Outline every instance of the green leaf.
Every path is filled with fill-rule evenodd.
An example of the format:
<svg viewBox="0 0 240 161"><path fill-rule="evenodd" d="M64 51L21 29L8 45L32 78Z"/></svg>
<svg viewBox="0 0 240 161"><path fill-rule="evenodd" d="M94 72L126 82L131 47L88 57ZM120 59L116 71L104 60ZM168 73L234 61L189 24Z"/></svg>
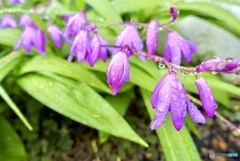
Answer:
<svg viewBox="0 0 240 161"><path fill-rule="evenodd" d="M71 78L79 81L84 82L101 91L103 91L110 94L110 88L104 83L94 74L90 71L83 68L77 63L72 63L67 61L67 60L54 56L42 56L38 55L40 56L36 56L26 64L23 66L20 72L20 75L31 72L42 72L44 71L53 72L57 74Z"/></svg>
<svg viewBox="0 0 240 161"><path fill-rule="evenodd" d="M1 85L0 88L0 94L3 99L10 107L16 114L21 120L30 131L33 129L32 127L26 119L19 109L7 93Z"/></svg>
<svg viewBox="0 0 240 161"><path fill-rule="evenodd" d="M115 11L117 10L114 10L112 5L111 4L108 0L100 0L102 1L96 0L85 0L87 4L88 4L96 11L102 16L103 16L105 23L109 23L120 22L122 21L121 16ZM118 33L121 29L123 27L119 26L114 26L114 28L111 28Z"/></svg>
<svg viewBox="0 0 240 161"><path fill-rule="evenodd" d="M231 31L235 31L238 36L240 36L239 25L240 27L240 21L232 14L228 11L212 3L204 2L181 2L177 4L178 9L182 11L194 11L196 14L199 13L202 15L205 15L209 17L212 17L218 20L219 22L223 23L225 28L229 28Z"/></svg>
<svg viewBox="0 0 240 161"><path fill-rule="evenodd" d="M1 129L0 136L0 160L5 161L21 161L26 160L27 157L26 152L24 146L22 142L17 134L11 126L4 118L0 117L0 125Z"/></svg>
<svg viewBox="0 0 240 161"><path fill-rule="evenodd" d="M19 39L21 32L21 30L14 28L15 29L11 28L7 28L5 29L0 29L0 36L1 34L0 44L7 46L14 46L17 42L18 38Z"/></svg>
<svg viewBox="0 0 240 161"><path fill-rule="evenodd" d="M124 13L129 12L138 11L142 9L152 8L155 7L159 7L161 3L161 1L153 0L115 0L111 2L112 6L119 12L117 13Z"/></svg>
<svg viewBox="0 0 240 161"><path fill-rule="evenodd" d="M131 101L134 96L134 94L132 90L130 90L124 93L117 94L117 96L115 96L109 95L105 97L105 100L109 102L107 103L110 103L115 110L122 116L124 115L126 111L129 106ZM110 135L101 131L99 131L99 142L102 143L106 142L108 139Z"/></svg>
<svg viewBox="0 0 240 161"><path fill-rule="evenodd" d="M112 107L112 106L97 93L86 84L76 82L76 80L74 84L72 79L67 78L55 75L55 77L60 79L66 83L60 82L52 78L43 75L33 74L27 74L23 76L18 79L18 84L28 93L40 102L45 105L57 112L71 119L83 124L110 134L119 137L138 143L144 146L148 146L145 141L140 138L132 129L127 123Z"/></svg>
<svg viewBox="0 0 240 161"><path fill-rule="evenodd" d="M175 130L170 117L169 114L165 120L165 123L159 128L156 130L158 138L159 138L162 149L167 161L172 161L187 160L192 161L190 160L199 161L201 160L196 147L187 128L184 125L183 127L179 132ZM151 93L142 88L140 88L141 94L143 98L144 102L146 106L151 119L155 118L154 117L154 111L150 105L150 101Z"/></svg>
<svg viewBox="0 0 240 161"><path fill-rule="evenodd" d="M16 51L10 53L4 57L0 59L0 83L4 77L17 65L23 60L24 56L24 55Z"/></svg>

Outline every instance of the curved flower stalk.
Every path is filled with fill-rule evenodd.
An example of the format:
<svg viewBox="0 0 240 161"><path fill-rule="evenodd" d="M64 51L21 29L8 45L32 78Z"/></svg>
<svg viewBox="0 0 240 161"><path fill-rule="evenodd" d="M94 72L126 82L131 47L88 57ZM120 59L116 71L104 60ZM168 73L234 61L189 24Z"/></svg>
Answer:
<svg viewBox="0 0 240 161"><path fill-rule="evenodd" d="M175 72L168 72L157 85L154 90L151 100L152 107L155 108L156 115L154 119L151 124L150 128L153 130L161 126L164 122L166 116L169 111L171 112L172 120L174 127L179 131L182 127L188 110L191 117L194 122L199 123L205 124L205 118L193 103L191 103L188 97L183 85L179 80L177 77Z"/></svg>

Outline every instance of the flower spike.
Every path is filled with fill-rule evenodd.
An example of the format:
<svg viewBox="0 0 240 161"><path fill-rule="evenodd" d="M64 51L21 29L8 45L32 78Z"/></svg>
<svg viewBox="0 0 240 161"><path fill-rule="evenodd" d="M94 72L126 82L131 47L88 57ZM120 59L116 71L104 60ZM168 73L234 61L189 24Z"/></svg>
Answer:
<svg viewBox="0 0 240 161"><path fill-rule="evenodd" d="M113 56L110 63L109 64L107 72L107 81L112 90L112 95L116 95L116 94L124 84L125 82L129 81L130 74L129 73L129 63L127 55L125 52L119 51L117 54L113 55Z"/></svg>

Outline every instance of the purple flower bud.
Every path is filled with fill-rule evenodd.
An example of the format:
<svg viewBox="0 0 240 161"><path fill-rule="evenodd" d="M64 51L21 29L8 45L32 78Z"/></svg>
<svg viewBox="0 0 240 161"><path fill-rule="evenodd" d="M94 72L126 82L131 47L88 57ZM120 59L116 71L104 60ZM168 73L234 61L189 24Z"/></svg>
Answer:
<svg viewBox="0 0 240 161"><path fill-rule="evenodd" d="M172 6L171 8L170 6L169 13L171 16L171 17L170 21L173 22L178 18L179 11L178 10L175 6Z"/></svg>
<svg viewBox="0 0 240 161"><path fill-rule="evenodd" d="M107 80L109 85L112 90L112 95L116 95L116 94L124 84L124 83L128 81L130 76L129 71L129 63L128 59L127 54L121 51L120 50L117 54L113 55L113 56L110 63L109 64L107 72Z"/></svg>
<svg viewBox="0 0 240 161"><path fill-rule="evenodd" d="M24 3L26 1L24 0L9 0L10 5L11 4Z"/></svg>
<svg viewBox="0 0 240 161"><path fill-rule="evenodd" d="M91 54L90 52L87 56L87 60L90 66L93 66L97 60L99 56L101 47L100 40L99 42L98 37L96 33L91 41Z"/></svg>
<svg viewBox="0 0 240 161"><path fill-rule="evenodd" d="M168 72L157 85L154 90L153 94L151 98L151 103L152 107L156 109L156 115L154 119L151 124L150 128L153 130L157 128L163 124L168 111L171 111L172 121L175 127L178 131L182 128L186 115L187 109L190 113L190 115L193 121L199 123L205 123L205 119L198 109L191 103L188 97L183 85L179 80L175 72Z"/></svg>
<svg viewBox="0 0 240 161"><path fill-rule="evenodd" d="M133 24L128 24L124 30L120 33L116 40L115 46L126 46L126 44L129 48L139 50L137 51L142 51L143 48L143 44L142 39L141 39L139 34L138 31ZM114 55L117 51L118 53L118 50L114 50L113 53ZM129 54L128 56L130 56Z"/></svg>
<svg viewBox="0 0 240 161"><path fill-rule="evenodd" d="M19 25L24 27L28 26L29 27L37 28L36 24L35 24L31 18L26 14L25 14L21 16L19 21Z"/></svg>
<svg viewBox="0 0 240 161"><path fill-rule="evenodd" d="M38 29L36 29L34 37L31 39L33 39L33 43L36 49L40 54L45 55L45 51L46 37L42 30Z"/></svg>
<svg viewBox="0 0 240 161"><path fill-rule="evenodd" d="M209 59L208 60L203 62L199 65L197 66L196 71L199 72L210 71L221 72L230 73L234 73L234 69L240 66L240 63L235 59L229 58L224 60L220 60L222 59L215 57L213 57Z"/></svg>
<svg viewBox="0 0 240 161"><path fill-rule="evenodd" d="M69 22L68 21L72 16L73 15L63 15L61 16L65 23Z"/></svg>
<svg viewBox="0 0 240 161"><path fill-rule="evenodd" d="M24 47L26 52L29 53L31 52L31 47L34 46L33 41L33 40L35 33L35 29L31 27L26 27L24 30L17 43L14 47L14 50L16 50L20 48L22 46Z"/></svg>
<svg viewBox="0 0 240 161"><path fill-rule="evenodd" d="M83 12L80 12L76 14L70 18L69 19L66 25L64 36L67 39L71 38L69 37L72 36L76 36L78 34L79 30L84 29L84 28L87 23L86 14L85 16L85 11L81 11Z"/></svg>
<svg viewBox="0 0 240 161"><path fill-rule="evenodd" d="M48 31L53 41L53 42L58 49L61 49L62 48L62 44L63 34L62 32L56 25L52 24L48 26Z"/></svg>
<svg viewBox="0 0 240 161"><path fill-rule="evenodd" d="M155 21L151 21L149 25L148 26L147 34L146 39L146 43L147 47L148 55L153 55L155 52L157 47L158 41L158 23Z"/></svg>
<svg viewBox="0 0 240 161"><path fill-rule="evenodd" d="M217 107L217 103L216 103L210 87L209 87L207 82L201 77L195 80L197 81L195 83L198 89L199 94L201 102L202 102L202 106L205 112L209 118L213 118L214 116L215 111Z"/></svg>
<svg viewBox="0 0 240 161"><path fill-rule="evenodd" d="M191 55L197 51L196 47L195 43L194 43L183 38L176 32L174 31L170 31L168 34L167 38L164 52L164 56L166 60L170 61L175 64L180 65L181 61L181 53L182 53L186 61L189 62L191 61Z"/></svg>
<svg viewBox="0 0 240 161"><path fill-rule="evenodd" d="M99 58L101 58L105 63L107 59L107 57L108 51L107 53L108 49L105 47L101 47L100 50ZM107 41L100 35L98 35L98 40L99 40L101 45L109 45Z"/></svg>
<svg viewBox="0 0 240 161"><path fill-rule="evenodd" d="M74 55L76 55L77 59L79 63L83 61L91 51L90 41L88 36L88 32L84 30L80 30L74 39L73 43L71 47L69 57L68 55L68 60L71 61L72 61Z"/></svg>
<svg viewBox="0 0 240 161"><path fill-rule="evenodd" d="M14 46L14 50L18 49L22 46L24 47L26 52L29 53L31 52L31 48L32 46L36 48L37 51L41 54L45 54L45 48L46 38L44 34L41 30L26 26L16 45Z"/></svg>
<svg viewBox="0 0 240 161"><path fill-rule="evenodd" d="M17 27L17 23L16 22L12 17L13 16L6 14L8 15L5 15L2 19L0 23L0 28L13 28Z"/></svg>

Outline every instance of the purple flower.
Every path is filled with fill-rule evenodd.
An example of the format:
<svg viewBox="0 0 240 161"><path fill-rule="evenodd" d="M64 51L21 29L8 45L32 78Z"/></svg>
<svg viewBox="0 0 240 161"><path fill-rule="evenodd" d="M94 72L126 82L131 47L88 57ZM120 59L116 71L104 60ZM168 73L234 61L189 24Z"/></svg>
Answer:
<svg viewBox="0 0 240 161"><path fill-rule="evenodd" d="M71 38L69 37L72 36L76 36L78 34L79 30L84 29L84 28L87 23L86 14L85 16L85 11L81 11L83 12L80 12L76 14L70 18L68 19L65 30L64 37L67 39Z"/></svg>
<svg viewBox="0 0 240 161"><path fill-rule="evenodd" d="M91 46L88 34L88 32L84 30L80 30L74 39L73 43L71 47L69 57L68 55L68 60L71 61L72 61L74 55L76 55L78 62L82 62L87 56L90 52L91 54Z"/></svg>
<svg viewBox="0 0 240 161"><path fill-rule="evenodd" d="M168 111L171 111L172 122L173 122L175 128L179 131L182 127L186 116L187 110L188 110L191 117L194 122L204 124L205 122L205 118L193 103L191 103L188 97L183 85L179 80L175 72L168 72L157 85L154 90L153 94L151 98L151 103L152 107L156 109L156 114L154 119L151 124L150 128L153 130L157 128L163 124Z"/></svg>
<svg viewBox="0 0 240 161"><path fill-rule="evenodd" d="M0 28L13 28L17 27L17 23L16 22L12 17L13 16L6 14L8 15L5 15L2 19L0 23Z"/></svg>
<svg viewBox="0 0 240 161"><path fill-rule="evenodd" d="M11 4L24 3L26 1L24 0L9 0L10 5Z"/></svg>
<svg viewBox="0 0 240 161"><path fill-rule="evenodd" d="M107 81L109 85L112 90L112 95L116 95L116 94L120 89L123 85L124 83L128 81L130 76L129 71L129 63L128 59L127 54L121 51L120 50L117 54L113 55L113 56L110 63L109 64L107 72Z"/></svg>
<svg viewBox="0 0 240 161"><path fill-rule="evenodd" d="M142 39L141 39L139 34L138 31L133 24L128 24L124 30L119 34L116 40L115 46L127 46L132 49L135 49L139 51L142 51L143 47L143 44ZM116 48L113 52L114 55L116 53L120 50L116 50ZM128 56L130 56L129 54Z"/></svg>
<svg viewBox="0 0 240 161"><path fill-rule="evenodd" d="M149 25L148 26L146 39L146 43L148 54L149 55L153 55L155 52L157 47L158 41L158 23L155 21L151 21Z"/></svg>
<svg viewBox="0 0 240 161"><path fill-rule="evenodd" d="M97 34L96 33L91 41L91 54L90 52L87 56L87 60L90 66L93 66L97 60L99 58L100 58L104 61L106 61L107 57L107 48L105 47L101 47L101 45L108 45L107 41L100 35Z"/></svg>
<svg viewBox="0 0 240 161"><path fill-rule="evenodd" d="M19 21L19 25L24 27L28 26L29 27L37 28L36 24L35 24L31 18L26 14L25 14L21 16Z"/></svg>
<svg viewBox="0 0 240 161"><path fill-rule="evenodd" d="M169 13L171 16L170 22L174 22L178 17L179 12L177 8L174 6L172 6L171 8L170 6Z"/></svg>
<svg viewBox="0 0 240 161"><path fill-rule="evenodd" d="M213 118L214 116L215 111L217 107L217 103L216 103L210 87L209 87L207 82L201 77L195 80L197 81L195 82L198 89L199 94L201 102L202 102L202 106L205 112L209 118Z"/></svg>
<svg viewBox="0 0 240 161"><path fill-rule="evenodd" d="M44 34L42 30L38 29L36 29L35 32L35 34L33 38L33 43L36 49L40 54L44 55L45 53L45 52L46 36Z"/></svg>
<svg viewBox="0 0 240 161"><path fill-rule="evenodd" d="M53 42L58 49L61 49L62 48L62 44L63 34L62 32L56 25L52 24L48 26L48 31L53 41Z"/></svg>
<svg viewBox="0 0 240 161"><path fill-rule="evenodd" d="M166 59L177 65L180 65L181 61L181 53L182 53L186 61L189 62L191 61L191 55L196 52L197 49L196 44L181 37L178 33L174 31L170 31L168 34L165 47L164 54L165 59Z"/></svg>
<svg viewBox="0 0 240 161"><path fill-rule="evenodd" d="M20 48L22 46L24 47L26 52L29 53L31 52L31 47L34 46L33 41L33 40L35 33L35 29L30 27L26 27L19 39L17 43L14 48L15 50Z"/></svg>
<svg viewBox="0 0 240 161"><path fill-rule="evenodd" d="M35 47L37 51L41 54L45 54L45 38L46 40L45 36L41 30L30 27L26 27L24 30L17 43L14 47L14 50L18 49L22 46L24 47L26 52L29 53L31 52L31 47Z"/></svg>
<svg viewBox="0 0 240 161"><path fill-rule="evenodd" d="M222 72L231 73L235 70L234 69L240 66L240 63L235 59L229 58L225 60L221 60L220 58L214 57L213 57L197 66L196 71L199 72L209 71Z"/></svg>

